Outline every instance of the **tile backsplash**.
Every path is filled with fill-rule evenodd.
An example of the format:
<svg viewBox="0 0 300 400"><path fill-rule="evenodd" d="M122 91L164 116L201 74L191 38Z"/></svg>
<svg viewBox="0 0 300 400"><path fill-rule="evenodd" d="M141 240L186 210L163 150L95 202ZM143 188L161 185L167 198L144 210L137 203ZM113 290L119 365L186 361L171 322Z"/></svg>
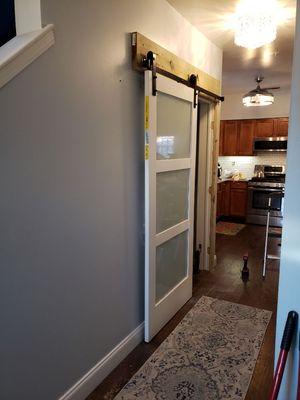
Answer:
<svg viewBox="0 0 300 400"><path fill-rule="evenodd" d="M236 170L242 173L248 179L253 178L254 167L256 164L269 165L282 165L286 166L286 153L267 153L257 156L250 156L246 157L240 156L220 156L218 160L223 170Z"/></svg>

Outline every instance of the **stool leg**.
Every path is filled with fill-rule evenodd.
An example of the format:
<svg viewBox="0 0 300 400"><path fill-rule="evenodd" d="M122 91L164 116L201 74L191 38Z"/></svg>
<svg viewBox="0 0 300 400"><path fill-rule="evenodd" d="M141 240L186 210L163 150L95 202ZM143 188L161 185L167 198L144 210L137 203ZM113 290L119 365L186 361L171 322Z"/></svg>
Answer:
<svg viewBox="0 0 300 400"><path fill-rule="evenodd" d="M268 250L268 238L269 232L270 214L271 202L271 198L269 198L268 210L267 217L266 231L265 240L264 255L263 264L263 268L262 275L263 279L265 278L266 274L266 270L268 254L267 252Z"/></svg>

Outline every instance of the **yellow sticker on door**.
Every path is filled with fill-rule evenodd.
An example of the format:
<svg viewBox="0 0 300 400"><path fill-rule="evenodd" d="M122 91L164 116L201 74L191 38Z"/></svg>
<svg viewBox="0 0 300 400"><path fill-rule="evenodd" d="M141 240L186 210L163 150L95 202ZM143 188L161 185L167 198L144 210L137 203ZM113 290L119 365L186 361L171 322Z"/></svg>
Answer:
<svg viewBox="0 0 300 400"><path fill-rule="evenodd" d="M145 160L149 160L149 144L145 144Z"/></svg>
<svg viewBox="0 0 300 400"><path fill-rule="evenodd" d="M145 130L149 129L149 96L145 96Z"/></svg>

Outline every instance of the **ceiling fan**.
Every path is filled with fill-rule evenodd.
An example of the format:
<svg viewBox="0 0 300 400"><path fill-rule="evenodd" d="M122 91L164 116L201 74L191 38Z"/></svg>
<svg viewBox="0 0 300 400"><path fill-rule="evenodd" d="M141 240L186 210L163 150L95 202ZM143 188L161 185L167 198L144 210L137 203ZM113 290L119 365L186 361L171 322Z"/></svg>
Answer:
<svg viewBox="0 0 300 400"><path fill-rule="evenodd" d="M257 76L255 79L256 84L257 82L257 87L249 92L245 95L243 97L243 104L248 107L251 106L263 106L270 105L274 103L274 97L273 93L269 92L269 90L273 90L280 89L280 87L271 87L261 88L260 84L263 80L265 78L261 76Z"/></svg>

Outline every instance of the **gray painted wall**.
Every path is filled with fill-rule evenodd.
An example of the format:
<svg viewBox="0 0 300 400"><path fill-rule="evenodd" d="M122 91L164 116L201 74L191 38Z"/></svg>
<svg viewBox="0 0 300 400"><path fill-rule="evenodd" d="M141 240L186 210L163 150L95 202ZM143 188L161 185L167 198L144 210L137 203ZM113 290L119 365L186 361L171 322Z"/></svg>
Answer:
<svg viewBox="0 0 300 400"><path fill-rule="evenodd" d="M43 24L55 23L56 44L22 73L0 90L0 191L0 248L1 278L0 283L1 329L0 400L52 400L59 397L106 354L143 321L143 77L131 70L129 32L137 30L189 60L193 60L207 72L220 78L222 53L192 27L164 0L121 0L99 1L42 0Z"/></svg>
<svg viewBox="0 0 300 400"><path fill-rule="evenodd" d="M300 166L299 162L300 146L300 116L299 112L300 96L300 3L298 0L297 15L296 34L295 39L291 102L291 113L289 131L289 139L287 157L287 170L286 193L284 224L279 285L279 294L277 316L276 345L276 360L278 356L283 331L288 312L292 310L297 311L300 317L300 291L299 287L300 279L300 250L299 243L300 221ZM279 397L279 400L296 399L297 382L298 378L299 342L299 327L298 325L297 340L295 340L290 352Z"/></svg>

